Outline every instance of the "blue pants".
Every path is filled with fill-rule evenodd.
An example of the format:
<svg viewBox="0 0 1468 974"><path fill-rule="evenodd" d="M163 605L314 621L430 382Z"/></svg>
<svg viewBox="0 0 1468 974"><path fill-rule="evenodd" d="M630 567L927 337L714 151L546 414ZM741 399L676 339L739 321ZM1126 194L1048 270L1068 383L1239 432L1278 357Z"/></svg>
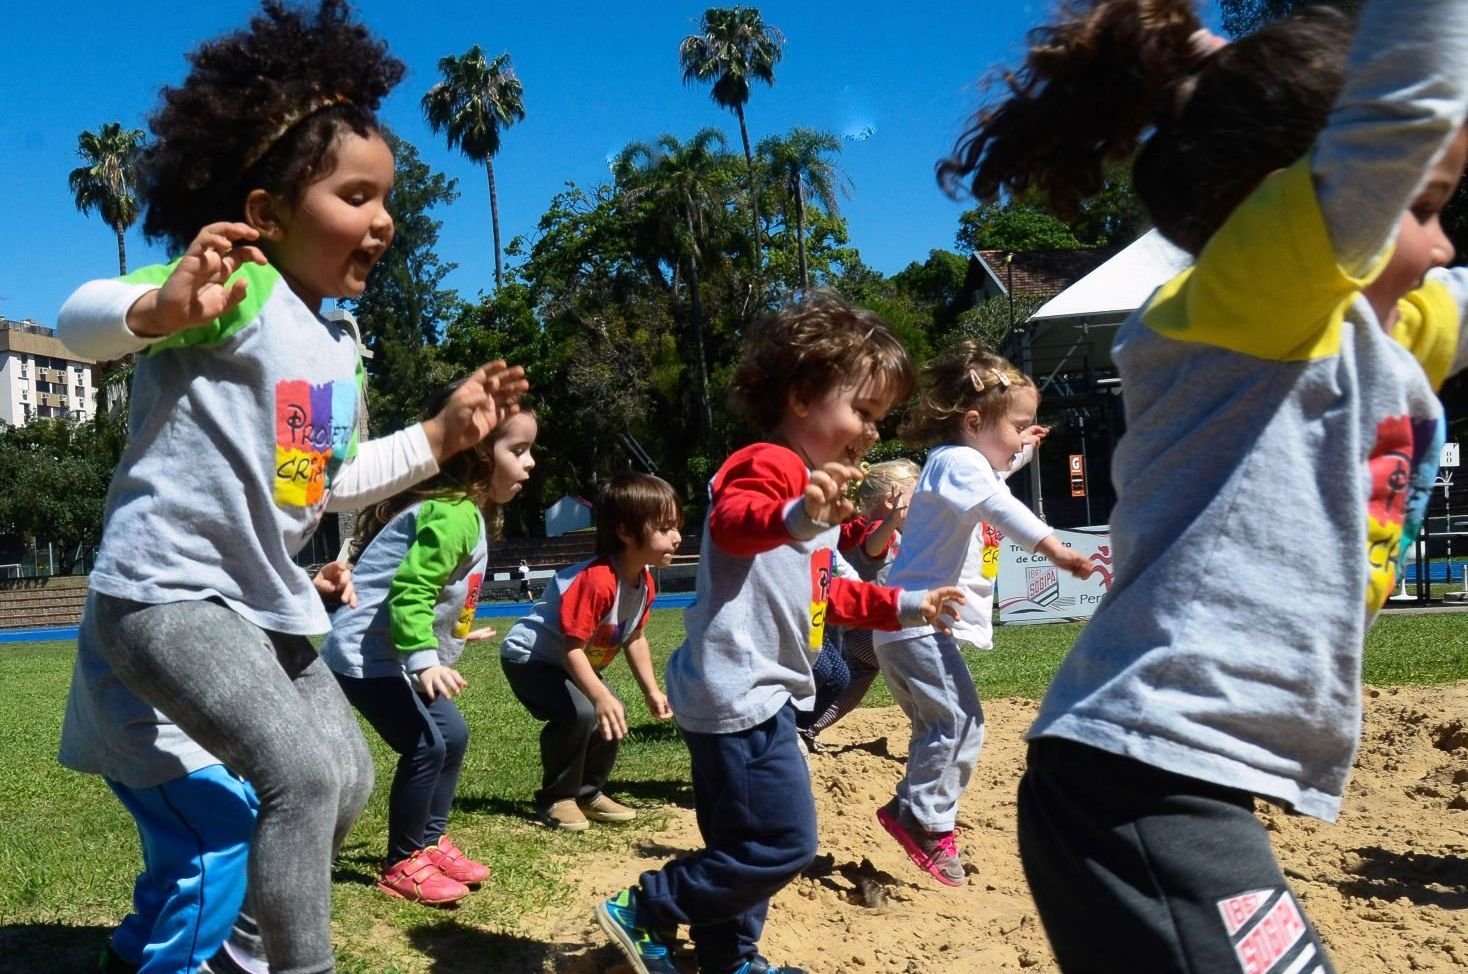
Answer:
<svg viewBox="0 0 1468 974"><path fill-rule="evenodd" d="M468 726L452 699L441 695L431 702L416 692L405 677L353 678L336 674L345 696L399 757L389 794L387 865L394 864L437 842L446 830L468 742Z"/></svg>
<svg viewBox="0 0 1468 974"><path fill-rule="evenodd" d="M690 752L696 816L706 848L640 876L640 901L658 927L689 924L701 972L712 974L733 970L758 955L758 945L771 898L813 861L817 848L816 814L808 770L796 738L794 708L788 704L775 715L755 727L733 734L682 733Z"/></svg>
<svg viewBox="0 0 1468 974"><path fill-rule="evenodd" d="M133 789L107 778L108 784L137 822L145 868L135 881L132 912L124 919L112 937L112 948L125 960L140 965L139 974L193 974L203 962L213 956L227 936L245 898L247 863L258 803L251 786L230 774L223 765L212 765L155 787Z"/></svg>

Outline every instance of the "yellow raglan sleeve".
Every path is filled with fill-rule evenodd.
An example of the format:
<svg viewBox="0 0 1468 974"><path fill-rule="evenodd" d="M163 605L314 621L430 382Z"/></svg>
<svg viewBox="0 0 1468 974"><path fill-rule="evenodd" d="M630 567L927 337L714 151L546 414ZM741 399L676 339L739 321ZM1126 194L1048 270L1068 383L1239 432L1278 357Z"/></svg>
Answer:
<svg viewBox="0 0 1468 974"><path fill-rule="evenodd" d="M1272 174L1241 204L1207 244L1194 265L1161 287L1143 314L1143 321L1151 330L1177 340L1198 342L1273 361L1304 361L1335 355L1340 346L1342 322L1351 300L1385 264L1365 278L1353 278L1339 266L1316 194L1308 156L1287 169Z"/></svg>

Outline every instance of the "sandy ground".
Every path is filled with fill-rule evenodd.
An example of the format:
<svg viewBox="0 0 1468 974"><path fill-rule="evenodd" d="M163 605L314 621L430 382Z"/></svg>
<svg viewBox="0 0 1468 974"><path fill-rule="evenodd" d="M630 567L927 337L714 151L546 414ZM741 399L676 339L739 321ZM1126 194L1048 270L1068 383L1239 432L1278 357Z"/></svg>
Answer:
<svg viewBox="0 0 1468 974"><path fill-rule="evenodd" d="M1057 971L1023 879L1015 841L1015 789L1023 764L1022 734L1035 712L1031 702L999 700L986 703L988 726L984 755L962 806L960 847L972 870L968 887L945 889L912 866L872 816L900 776L907 742L907 723L897 708L860 710L822 736L829 750L811 757L811 769L820 818L822 852L814 867L774 899L763 949L773 961L805 967L813 974ZM1361 752L1339 822L1330 825L1259 806L1284 869L1342 972L1450 971L1468 967L1468 732L1468 687L1464 685L1367 691L1366 723ZM679 809L664 831L638 849L639 859L617 863L587 862L576 870L577 895L560 914L528 921L523 933L554 945L543 969L568 974L610 974L626 970L591 918L593 903L636 878L637 873L699 845L692 812Z"/></svg>

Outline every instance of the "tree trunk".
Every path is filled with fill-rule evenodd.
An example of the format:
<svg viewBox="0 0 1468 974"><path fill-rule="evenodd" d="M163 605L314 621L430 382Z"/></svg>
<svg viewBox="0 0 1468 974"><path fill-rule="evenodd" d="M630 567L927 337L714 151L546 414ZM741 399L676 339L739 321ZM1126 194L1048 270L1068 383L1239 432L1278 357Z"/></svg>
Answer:
<svg viewBox="0 0 1468 974"><path fill-rule="evenodd" d="M119 268L119 276L123 276L127 274L127 266L125 246L125 228L121 223L113 225L117 237Z"/></svg>
<svg viewBox="0 0 1468 974"><path fill-rule="evenodd" d="M805 234L805 205L803 187L803 181L797 178L795 187L796 191L796 227L798 247L798 266L802 289L808 289L810 285L808 270Z"/></svg>
<svg viewBox="0 0 1468 974"><path fill-rule="evenodd" d="M493 168L492 160L486 159L492 223L496 291L503 287L503 274L501 250L501 240L496 185Z"/></svg>
<svg viewBox="0 0 1468 974"><path fill-rule="evenodd" d="M753 266L756 284L761 276L762 243L761 238L761 225L758 207L754 162L743 109L742 105L735 105L735 111L738 119L743 148L747 164L752 222Z"/></svg>
<svg viewBox="0 0 1468 974"><path fill-rule="evenodd" d="M690 299L690 322L693 330L698 369L699 418L701 429L700 443L705 451L709 450L712 427L703 327L703 320L696 252L688 254L688 288ZM691 212L688 217L690 236L693 231Z"/></svg>

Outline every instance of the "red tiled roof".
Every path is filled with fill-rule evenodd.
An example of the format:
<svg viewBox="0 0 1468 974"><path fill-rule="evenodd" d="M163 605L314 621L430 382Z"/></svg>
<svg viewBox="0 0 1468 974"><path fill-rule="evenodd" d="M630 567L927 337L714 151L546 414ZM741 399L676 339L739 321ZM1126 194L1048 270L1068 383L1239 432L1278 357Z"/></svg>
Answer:
<svg viewBox="0 0 1468 974"><path fill-rule="evenodd" d="M990 274L1005 288L1009 288L1012 273L1012 288L1015 296L1050 297L1060 293L1103 263L1114 254L1114 250L1099 248L1013 252L1012 268L1006 266L1005 261L1010 252L1003 250L980 250L974 254L988 266Z"/></svg>

